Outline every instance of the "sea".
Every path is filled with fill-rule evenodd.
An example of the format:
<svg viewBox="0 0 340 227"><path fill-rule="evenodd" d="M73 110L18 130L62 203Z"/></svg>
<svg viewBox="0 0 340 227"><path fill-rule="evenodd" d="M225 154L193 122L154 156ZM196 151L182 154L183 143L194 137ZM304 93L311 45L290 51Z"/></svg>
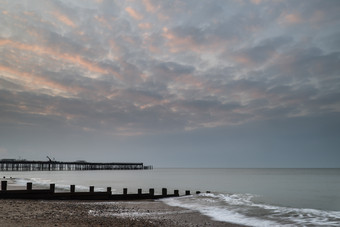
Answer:
<svg viewBox="0 0 340 227"><path fill-rule="evenodd" d="M180 194L184 195L186 190L190 190L192 195L164 199L160 200L168 205L181 207L200 212L214 220L250 226L340 226L340 169L261 169L199 168L195 169L187 168L156 168L152 170L124 170L72 171L42 171L20 172L0 172L1 177L12 177L17 185L24 185L28 182L33 182L33 187L48 188L51 183L56 183L56 190L63 191L69 190L71 184L76 184L76 191L88 191L90 186L95 186L95 191L105 191L107 187L111 187L113 193L122 193L124 188L128 188L128 193L136 193L140 187L146 194L150 188L155 188L155 194L161 193L162 188L167 188L170 194L173 190L179 190ZM200 190L200 194L195 193Z"/></svg>

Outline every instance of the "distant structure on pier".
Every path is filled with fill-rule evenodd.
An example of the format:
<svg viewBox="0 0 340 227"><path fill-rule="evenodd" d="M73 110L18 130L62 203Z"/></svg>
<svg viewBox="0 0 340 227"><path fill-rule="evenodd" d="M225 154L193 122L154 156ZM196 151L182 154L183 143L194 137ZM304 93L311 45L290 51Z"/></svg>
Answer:
<svg viewBox="0 0 340 227"><path fill-rule="evenodd" d="M92 170L138 170L153 169L153 166L149 165L145 165L142 163L133 163L113 162L109 163L95 162L89 162L82 160L75 161L69 162L56 161L49 158L48 157L49 161L34 161L11 159L0 159L0 171L69 171Z"/></svg>

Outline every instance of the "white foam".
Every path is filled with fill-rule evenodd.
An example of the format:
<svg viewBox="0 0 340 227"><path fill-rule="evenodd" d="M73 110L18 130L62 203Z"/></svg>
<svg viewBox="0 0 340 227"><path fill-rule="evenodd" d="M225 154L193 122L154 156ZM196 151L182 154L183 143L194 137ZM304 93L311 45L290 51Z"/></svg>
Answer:
<svg viewBox="0 0 340 227"><path fill-rule="evenodd" d="M166 204L173 206L177 206L198 211L203 214L208 216L215 220L253 226L304 226L308 225L327 226L340 226L340 211L325 211L313 209L304 209L283 207L253 202L254 195L246 194L217 194L208 193L199 195L174 198L163 199Z"/></svg>
<svg viewBox="0 0 340 227"><path fill-rule="evenodd" d="M255 218L246 217L246 216L241 214L234 211L231 211L227 209L207 205L203 205L198 202L187 203L183 202L183 200L176 198L169 198L167 199L163 199L164 202L168 205L181 207L193 210L198 211L203 214L210 217L214 220L219 221L232 223L245 225L256 226L278 226L278 223L271 221L262 220L262 221Z"/></svg>

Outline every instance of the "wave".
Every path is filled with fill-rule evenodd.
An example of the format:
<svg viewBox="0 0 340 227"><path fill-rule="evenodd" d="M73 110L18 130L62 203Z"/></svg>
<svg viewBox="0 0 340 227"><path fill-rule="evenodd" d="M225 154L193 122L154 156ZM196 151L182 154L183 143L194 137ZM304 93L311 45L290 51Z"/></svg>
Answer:
<svg viewBox="0 0 340 227"><path fill-rule="evenodd" d="M278 206L256 202L254 200L257 196L249 194L223 194L203 193L203 194L172 198L162 199L163 202L171 206L176 206L198 211L204 215L211 217L213 220L251 226L315 226L340 226L340 211L327 211L303 208L294 208Z"/></svg>

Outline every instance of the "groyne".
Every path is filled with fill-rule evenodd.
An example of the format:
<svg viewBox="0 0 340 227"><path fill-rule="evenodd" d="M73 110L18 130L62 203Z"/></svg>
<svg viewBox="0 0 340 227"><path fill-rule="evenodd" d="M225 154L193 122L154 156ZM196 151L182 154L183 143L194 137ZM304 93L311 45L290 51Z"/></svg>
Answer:
<svg viewBox="0 0 340 227"><path fill-rule="evenodd" d="M68 171L91 170L136 170L149 169L153 169L153 166L147 166L142 163L133 163L113 162L107 163L97 162L75 161L71 162L53 161L52 160L46 161L32 161L24 160L6 159L2 159L0 162L0 171Z"/></svg>
<svg viewBox="0 0 340 227"><path fill-rule="evenodd" d="M173 193L168 193L167 188L162 188L162 194L155 194L155 190L152 188L150 188L148 193L143 193L142 189L138 189L136 193L128 193L128 189L124 188L122 194L112 194L111 187L107 187L107 190L104 192L98 192L94 190L94 186L90 186L88 192L76 192L75 185L70 185L70 192L55 192L55 184L50 184L50 189L33 189L33 186L31 182L28 182L25 190L8 190L7 185L7 181L1 181L0 199L31 199L54 200L103 200L108 201L131 200L157 199L172 197L179 197L180 195L179 190L174 190ZM186 190L184 195L190 195L190 191ZM196 194L201 193L197 191Z"/></svg>

